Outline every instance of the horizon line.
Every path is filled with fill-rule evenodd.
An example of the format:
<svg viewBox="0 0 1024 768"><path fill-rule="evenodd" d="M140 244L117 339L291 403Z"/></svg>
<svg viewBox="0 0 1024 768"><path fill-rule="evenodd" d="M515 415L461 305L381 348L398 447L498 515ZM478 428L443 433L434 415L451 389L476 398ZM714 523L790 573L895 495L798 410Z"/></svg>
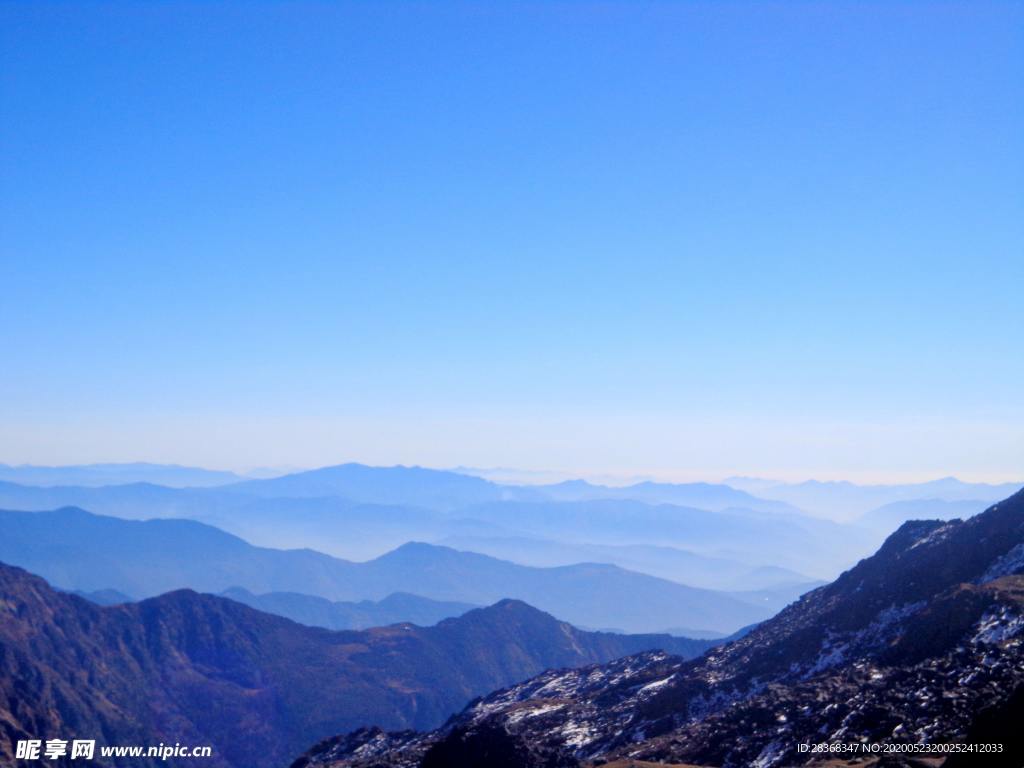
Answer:
<svg viewBox="0 0 1024 768"><path fill-rule="evenodd" d="M606 469L568 470L462 464L439 466L415 463L373 463L366 461L348 460L310 466L267 463L255 465L213 466L176 460L117 459L111 460L58 463L44 463L0 461L0 465L13 469L64 469L79 468L149 466L232 473L243 479L265 479L348 465L357 465L379 469L396 468L425 469L477 477L502 485L546 485L575 480L616 487L648 482L684 484L691 483L706 483L732 486L739 481L765 483L765 487L811 483L847 483L862 486L920 485L948 480L969 484L997 485L1014 484L1024 485L1024 476L998 473L980 475L976 473L960 474L955 471L939 472L874 473L864 472L813 474L809 473L783 472L732 471L704 472L681 469L624 472Z"/></svg>

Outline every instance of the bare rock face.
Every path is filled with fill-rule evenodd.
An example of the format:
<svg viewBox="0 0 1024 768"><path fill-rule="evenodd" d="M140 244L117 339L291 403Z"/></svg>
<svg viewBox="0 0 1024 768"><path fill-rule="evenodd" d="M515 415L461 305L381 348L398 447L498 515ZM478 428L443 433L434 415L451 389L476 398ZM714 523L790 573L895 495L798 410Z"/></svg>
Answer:
<svg viewBox="0 0 1024 768"><path fill-rule="evenodd" d="M1020 745L1017 735L1024 679L1024 491L967 520L907 522L875 553L828 585L811 592L744 637L690 661L662 653L646 653L580 669L552 671L479 699L436 732L385 735L351 750L335 750L312 761L315 765L354 768L434 768L437 755L472 755L474 733L484 745L508 737L513 754L529 754L538 766L557 755L594 766L626 759L667 763L767 768L814 763L822 758L800 751L800 745L826 742L949 743L980 739L1003 742L1007 766ZM914 765L923 757L884 757L885 764ZM949 767L973 765L966 755L947 760Z"/></svg>

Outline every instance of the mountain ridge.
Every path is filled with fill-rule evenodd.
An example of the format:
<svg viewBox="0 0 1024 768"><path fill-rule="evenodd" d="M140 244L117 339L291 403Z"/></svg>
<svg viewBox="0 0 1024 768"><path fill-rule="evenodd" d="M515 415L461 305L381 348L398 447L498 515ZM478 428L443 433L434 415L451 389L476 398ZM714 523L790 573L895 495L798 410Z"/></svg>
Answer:
<svg viewBox="0 0 1024 768"><path fill-rule="evenodd" d="M507 600L425 628L407 624L356 631L337 632L304 626L221 597L181 589L132 604L103 607L51 588L43 579L14 566L0 564L0 762L13 761L12 744L22 738L103 738L109 744L185 743L214 745L216 754L208 764L220 768L268 768L286 763L305 746L332 733L376 722L399 728L437 725L474 696L551 667L569 667L661 646L695 656L713 643L665 636L624 636L581 631L519 601ZM132 761L146 767L177 764L155 759Z"/></svg>
<svg viewBox="0 0 1024 768"><path fill-rule="evenodd" d="M410 593L395 592L378 601L332 601L320 597L291 592L273 592L256 595L240 587L231 587L219 595L265 612L285 617L301 624L336 630L353 629L357 630L409 622L421 626L432 626L447 618L456 617L481 606L467 603L437 601Z"/></svg>
<svg viewBox="0 0 1024 768"><path fill-rule="evenodd" d="M489 604L506 597L520 598L581 627L653 632L676 626L725 634L770 616L771 606L761 606L725 593L694 588L604 564L534 568L429 544L408 544L369 562L346 561L311 550L277 550L250 545L242 539L197 521L165 519L138 521L95 515L75 507L47 512L0 512L0 524L6 535L0 539L0 559L29 569L49 579L62 588L89 591L113 589L138 599L186 586L215 594L238 585L256 594L285 591L313 595L336 601L379 600L394 592L410 592L439 601Z"/></svg>
<svg viewBox="0 0 1024 768"><path fill-rule="evenodd" d="M125 463L102 463L54 466L24 464L18 465L0 464L0 481L43 487L58 486L90 486L121 485L143 482L156 483L171 487L213 487L241 481L243 477L233 472L172 464L160 464L145 462L129 462Z"/></svg>
<svg viewBox="0 0 1024 768"><path fill-rule="evenodd" d="M808 480L797 483L781 483L753 478L727 478L725 482L735 488L792 504L811 513L836 519L841 518L855 519L875 509L895 502L932 499L950 502L979 500L985 504L991 504L1014 493L1024 482L996 483L973 483L962 481L954 477L945 477L934 480L916 483L858 484L847 481L830 481Z"/></svg>
<svg viewBox="0 0 1024 768"><path fill-rule="evenodd" d="M431 768L443 756L451 768L471 765L467 758L492 744L506 743L525 759L512 765L521 768L545 765L572 766L618 760L769 768L808 763L815 756L797 751L798 744L825 741L958 742L967 737L984 707L1009 702L1024 682L1024 490L966 521L907 521L880 548L830 584L814 590L744 636L689 662L654 652L569 672L552 671L478 700L436 732L407 734L364 731L313 747L299 762L319 768Z"/></svg>
<svg viewBox="0 0 1024 768"><path fill-rule="evenodd" d="M621 499L594 499L587 501L553 501L508 491L513 498L496 498L447 511L419 506L356 502L336 496L306 496L301 498L251 495L232 486L177 489L143 483L116 486L40 488L0 482L0 508L44 511L71 505L124 519L187 518L210 524L263 546L326 548L335 556L360 560L378 555L412 539L435 541L451 536L524 536L577 541L582 533L592 544L670 544L683 549L698 549L708 556L738 559L753 566L769 564L798 570L793 551L817 551L808 546L816 541L838 541L839 526L828 521L786 513L745 511L734 508L716 512L698 508ZM848 527L841 530L842 540L852 542L858 550L874 542L874 536ZM844 553L840 549L819 559L830 576L835 558ZM784 545L773 549L765 563L764 537L778 539Z"/></svg>

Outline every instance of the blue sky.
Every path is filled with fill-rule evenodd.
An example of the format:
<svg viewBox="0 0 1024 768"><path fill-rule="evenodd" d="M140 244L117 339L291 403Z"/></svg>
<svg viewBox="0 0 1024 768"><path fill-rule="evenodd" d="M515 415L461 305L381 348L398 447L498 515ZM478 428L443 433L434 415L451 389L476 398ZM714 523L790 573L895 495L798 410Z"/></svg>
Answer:
<svg viewBox="0 0 1024 768"><path fill-rule="evenodd" d="M0 5L0 91L2 122L0 461L47 463L136 459L222 466L315 465L345 461L523 467L687 479L743 473L788 477L1016 479L1024 475L1024 5L1016 3L87 3Z"/></svg>

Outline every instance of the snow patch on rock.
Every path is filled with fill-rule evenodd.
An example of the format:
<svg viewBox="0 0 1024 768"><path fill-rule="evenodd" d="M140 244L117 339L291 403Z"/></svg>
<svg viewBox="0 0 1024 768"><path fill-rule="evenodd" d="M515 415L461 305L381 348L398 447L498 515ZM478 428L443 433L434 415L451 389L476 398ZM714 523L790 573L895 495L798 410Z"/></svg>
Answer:
<svg viewBox="0 0 1024 768"><path fill-rule="evenodd" d="M1024 630L1024 616L1017 615L1004 606L998 612L992 611L985 613L976 625L972 639L975 643L986 644L1000 644L1012 638Z"/></svg>
<svg viewBox="0 0 1024 768"><path fill-rule="evenodd" d="M1024 541L1012 548L1005 554L994 562L976 582L982 584L1009 575L1024 572Z"/></svg>

